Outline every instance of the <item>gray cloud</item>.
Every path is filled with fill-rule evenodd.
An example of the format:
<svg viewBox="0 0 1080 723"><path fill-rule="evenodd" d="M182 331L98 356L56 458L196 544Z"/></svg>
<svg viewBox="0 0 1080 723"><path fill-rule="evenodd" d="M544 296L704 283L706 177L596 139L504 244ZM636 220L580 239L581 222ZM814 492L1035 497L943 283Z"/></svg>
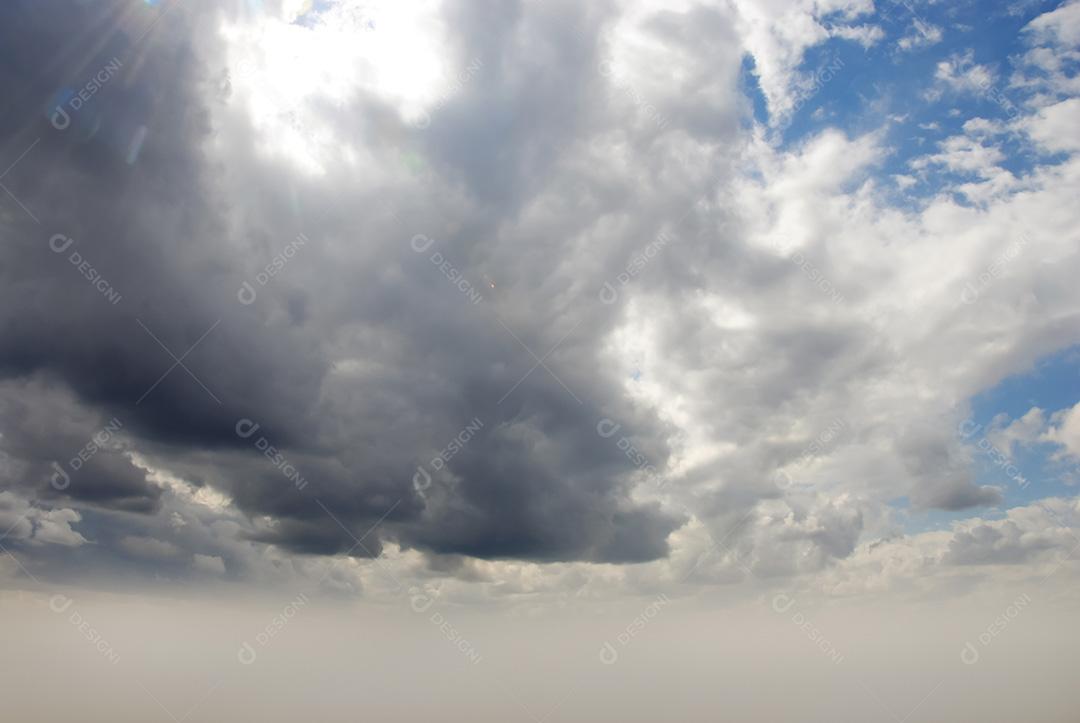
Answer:
<svg viewBox="0 0 1080 723"><path fill-rule="evenodd" d="M654 465L665 463L662 424L628 405L598 357L599 342L615 319L590 297L603 266L559 267L580 252L571 239L591 217L586 208L574 214L579 228L519 223L528 201L560 188L581 129L601 123L602 104L587 101L599 81L594 30L602 18L582 16L583 32L557 31L560 10L529 18L514 6L459 4L447 10L460 28L460 58L483 58L483 76L438 112L426 133L407 127L378 99L359 93L329 119L339 136L379 143L366 119L381 115L400 143L373 146L386 181L374 187L335 163L321 179L308 179L257 153L249 120L222 106L233 92L208 3L155 11L120 1L68 8L48 2L0 10L12 64L40 72L2 80L5 96L23 99L2 119L4 159L31 148L10 179L12 191L41 221L5 205L3 223L15 243L4 248L1 370L6 380L3 448L21 464L13 484L54 503L86 505L100 511L83 522L102 550L129 557L144 539L173 535L157 517L149 538L138 515L160 516L164 489L131 461L132 452L196 486L222 490L252 521L236 537L301 553L376 555L387 538L407 547L487 558L637 562L662 557L681 516L631 499L632 465L594 432L599 417L613 414L650 442ZM123 422L123 447L98 451L64 490L48 485L53 462L68 459L111 417ZM65 87L78 88L114 57L123 67L58 131L43 112ZM422 498L413 487L413 474L475 417L485 430L441 470L437 493ZM408 240L421 232L438 239L435 248L489 298L473 307ZM309 240L287 270L245 307L236 292L300 232ZM250 419L307 485L299 490L257 446L234 431L240 419ZM402 176L398 155L407 150L425 159L425 182ZM114 305L80 272L74 252L121 296ZM190 554L147 558L156 565L187 564ZM514 98L534 104L530 112L505 113ZM362 549L352 544L387 513ZM223 142L225 154L209 161L206 147ZM556 72L536 55L540 51L565 65ZM102 514L120 526L116 535L105 533ZM559 341L540 369L526 372ZM105 41L80 30L100 27Z"/></svg>
<svg viewBox="0 0 1080 723"><path fill-rule="evenodd" d="M998 505L1002 491L975 483L969 457L955 434L956 403L1060 343L1069 317L998 315L988 289L984 304L957 308L958 282L925 262L940 239L884 202L873 185L885 132L855 137L827 129L799 146L779 150L745 129L752 113L738 91L748 41L732 7L641 11L612 4L447 2L433 24L453 31L430 40L446 73L422 124L409 119L414 105L352 78L340 93L261 87L237 63L220 22L249 28L244 12L197 1L165 7L115 0L76 5L49 1L0 9L0 38L13 66L36 72L0 75L0 92L15 100L0 116L0 156L19 162L4 182L19 199L0 198L0 225L12 242L0 250L0 447L10 458L3 477L26 509L50 512L89 542L64 555L21 534L19 550L52 572L266 579L323 567L340 590L358 590L349 559L381 556L474 572L488 559L509 563L646 563L666 558L671 540L721 539L732 549L676 563L703 580L734 580L742 561L763 578L821 571L857 554L860 543L893 533L898 500L917 511ZM121 64L59 130L49 120L66 87L78 91L116 58ZM771 103L783 105L809 37L766 78ZM122 429L60 486L51 478L115 418ZM252 92L295 99L289 108L251 105ZM1015 344L997 356L972 353L1007 335ZM331 67L321 67L304 81L316 89ZM619 428L610 438L597 431L602 419ZM1053 288L1068 290L1065 265ZM931 289L910 306L910 289ZM840 438L819 442L840 421Z"/></svg>

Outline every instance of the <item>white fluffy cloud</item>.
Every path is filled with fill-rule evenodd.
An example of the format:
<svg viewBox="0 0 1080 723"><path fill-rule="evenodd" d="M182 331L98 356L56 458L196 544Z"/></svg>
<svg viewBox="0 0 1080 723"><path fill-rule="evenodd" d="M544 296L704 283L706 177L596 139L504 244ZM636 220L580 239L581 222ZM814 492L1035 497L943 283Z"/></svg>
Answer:
<svg viewBox="0 0 1080 723"><path fill-rule="evenodd" d="M971 94L985 93L995 82L995 74L992 68L984 64L974 62L974 51L969 49L955 54L938 63L935 72L935 79L952 91Z"/></svg>
<svg viewBox="0 0 1080 723"><path fill-rule="evenodd" d="M807 49L819 44L831 37L837 37L857 42L867 48L883 38L881 28L858 21L872 12L874 8L872 0L801 0L794 2L771 0L736 0L735 7L737 12L736 25L746 51L754 57L757 76L774 124L781 124L791 112L799 95L812 83L809 72L801 69Z"/></svg>
<svg viewBox="0 0 1080 723"><path fill-rule="evenodd" d="M1050 412L1036 407L1032 408L1021 417L1010 421L1004 414L995 419L991 429L985 434L997 446L1010 452L1016 449L1041 444L1049 444L1055 447L1059 458L1069 458L1075 462L1080 462L1080 403L1075 406Z"/></svg>

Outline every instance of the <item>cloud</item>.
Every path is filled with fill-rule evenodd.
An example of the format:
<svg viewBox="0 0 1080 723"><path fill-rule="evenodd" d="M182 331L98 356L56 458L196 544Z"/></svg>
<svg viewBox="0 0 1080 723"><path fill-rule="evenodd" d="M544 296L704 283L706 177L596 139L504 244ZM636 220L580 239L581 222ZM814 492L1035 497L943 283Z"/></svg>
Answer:
<svg viewBox="0 0 1080 723"><path fill-rule="evenodd" d="M1062 447L1064 452L1075 459L1080 460L1080 403L1070 409L1062 410L1053 415L1048 429L1040 439L1051 442Z"/></svg>
<svg viewBox="0 0 1080 723"><path fill-rule="evenodd" d="M586 283L586 268L602 268L585 242L567 237L559 267L538 273L555 256L509 253L512 246L558 230L531 218L545 198L559 200L571 161L551 151L569 152L581 130L610 121L613 110L577 102L603 83L595 38L556 30L550 10L523 17L452 4L443 11L463 30L451 54L480 58L487 74L438 107L427 133L408 126L399 100L358 84L346 115L327 114L331 134L364 142L374 152L361 176L343 156L329 160L320 179L293 174L292 159L265 157L255 146L246 98L219 78L225 54L212 14L197 3L138 37L157 15L147 10L117 28L85 66L46 63L42 44L14 43L20 65L54 69L38 78L6 78L10 95L26 98L23 109L41 108L54 91L116 56L124 75L78 112L101 128L88 134L59 132L38 114L8 115L7 151L41 134L25 161L39 180L12 185L28 208L52 208L42 228L29 216L6 221L27 243L5 250L7 350L0 357L9 392L4 438L8 453L27 462L17 485L106 510L157 515L163 489L132 461L135 454L160 473L215 489L254 520L240 537L304 554L378 555L383 538L437 552L478 556L629 562L661 557L681 515L631 499L633 469L617 446L600 443L594 427L605 412L656 440L661 426L620 399L611 375L584 373L598 368L595 341L614 318L599 303L575 320L560 285ZM438 252L478 286L485 275L515 291L473 309L430 259L410 249L409 238L430 233ZM122 447L98 450L63 491L48 487L51 462L76 455L104 422L114 417L122 422ZM435 476L438 493L422 498L413 486L414 473L475 417L485 429ZM374 175L402 201L396 216L375 212L358 225L351 198L386 209L364 177ZM309 240L270 285L259 282L259 272L300 232ZM123 298L110 304L66 256L77 251ZM109 11L101 4L66 13L57 34L92 25ZM488 110L516 99L535 101L534 111L510 118ZM37 419L38 415L87 420L61 436ZM421 180L400 164L406 151L424 159L431 173ZM158 548L132 534L116 541L125 555ZM36 22L59 11L48 2L32 10L7 9L8 17L29 12ZM255 304L244 305L236 298L244 280L260 287ZM656 32L693 35L690 21L676 18ZM644 126L617 141L637 145L656 131ZM260 425L251 440L236 433L240 419ZM536 54L542 48L565 65L559 73ZM655 465L664 464L663 442L651 443ZM539 371L529 372L536 359L557 344ZM353 542L378 523L382 526L359 547ZM129 141L144 138L136 159ZM381 116L379 128L359 121Z"/></svg>
<svg viewBox="0 0 1080 723"><path fill-rule="evenodd" d="M885 35L883 30L880 27L871 25L864 25L860 26L844 26L832 29L830 33L834 36L859 43L862 47L867 48L872 47L883 39Z"/></svg>
<svg viewBox="0 0 1080 723"><path fill-rule="evenodd" d="M785 144L773 134L811 83L805 53L834 37L877 43L870 2L702 5L446 2L367 19L356 2L321 7L290 22L196 2L168 13L108 1L71 8L49 1L0 9L0 36L17 67L41 68L40 74L0 75L0 90L16 100L1 120L3 158L22 158L9 179L12 194L0 220L13 242L1 251L0 447L8 457L4 481L39 521L16 524L23 550L55 576L235 577L273 585L295 575L349 594L387 591L381 565L414 579L436 574L503 583L508 595L576 588L598 594L687 578L691 584L794 577L875 565L900 528L897 509L958 511L1001 506L1002 490L975 482L972 457L955 434L969 398L1079 338L1076 331L1077 160L1068 127L1075 99L1016 106L1015 119L964 123L927 150L902 157L892 122L846 130L822 126ZM957 535L950 561L1038 557L1021 532L979 518ZM981 93L998 70L964 51L951 55L934 69L940 92ZM122 66L60 130L42 113L64 88L81 88L115 57ZM751 53L772 120L757 124L739 87L743 55ZM931 535L911 543L899 567L920 570L916 551L942 542ZM1053 419L1054 441L1072 451L1071 416ZM427 49L411 75L400 54L419 44ZM1013 174L1012 143L1037 161ZM362 49L337 33L376 34ZM78 30L108 27L100 46ZM70 38L70 54L51 62L60 38ZM44 543L79 545L65 559ZM1000 259L1021 238L1025 252Z"/></svg>
<svg viewBox="0 0 1080 723"><path fill-rule="evenodd" d="M971 94L984 92L994 83L995 77L993 70L989 65L974 63L974 52L971 48L961 52L955 53L937 64L934 78L952 91Z"/></svg>
<svg viewBox="0 0 1080 723"><path fill-rule="evenodd" d="M1080 93L1080 80L1073 69L1080 57L1077 47L1075 18L1080 14L1080 2L1067 2L1050 12L1037 16L1022 31L1026 41L1032 47L1024 53L1009 81L1010 87L1037 93L1031 101L1037 105L1046 105Z"/></svg>
<svg viewBox="0 0 1080 723"><path fill-rule="evenodd" d="M996 446L1008 451L1027 448L1042 444L1048 444L1057 449L1058 458L1069 458L1080 461L1080 404L1050 413L1038 407L1033 407L1021 417L1011 421L1004 415L995 418L986 435Z"/></svg>
<svg viewBox="0 0 1080 723"><path fill-rule="evenodd" d="M977 175L985 179L989 179L1003 172L1000 165L1005 159L1005 155L997 145L989 144L965 134L947 138L939 144L940 152L922 157L912 162L911 166L918 171L932 164L939 164L953 172Z"/></svg>
<svg viewBox="0 0 1080 723"><path fill-rule="evenodd" d="M117 547L123 552L134 557L156 562L166 562L174 560L182 555L182 551L175 545L169 542L154 538L135 536L125 536L118 541Z"/></svg>
<svg viewBox="0 0 1080 723"><path fill-rule="evenodd" d="M213 575L224 575L226 571L225 563L221 557L208 555L196 554L193 557L193 566L197 571Z"/></svg>
<svg viewBox="0 0 1080 723"><path fill-rule="evenodd" d="M89 542L79 532L72 528L72 524L80 522L83 517L71 508L43 509L31 506L29 501L6 490L0 493L0 528L3 532L1 541L20 541L35 545L56 545L68 547L76 547Z"/></svg>
<svg viewBox="0 0 1080 723"><path fill-rule="evenodd" d="M903 37L898 42L898 46L901 51L911 52L934 45L942 41L944 34L942 28L919 18L914 18L911 32Z"/></svg>
<svg viewBox="0 0 1080 723"><path fill-rule="evenodd" d="M797 99L813 82L812 72L802 68L807 50L824 42L832 36L857 42L867 49L881 39L883 31L876 26L847 24L851 21L873 12L873 3L868 0L840 0L833 2L812 2L808 0L792 3L775 3L758 0L740 0L735 3L737 27L746 51L754 57L756 74L768 106L771 125L778 126L788 119L795 108Z"/></svg>
<svg viewBox="0 0 1080 723"><path fill-rule="evenodd" d="M1024 32L1030 34L1032 44L1057 45L1066 47L1080 45L1080 3L1075 0L1069 0L1050 12L1043 13L1035 18L1024 28Z"/></svg>
<svg viewBox="0 0 1080 723"><path fill-rule="evenodd" d="M1039 109L1037 115L1025 119L1024 125L1027 132L1040 147L1049 152L1074 152L1080 149L1080 133L1072 122L1080 108L1080 99L1073 98Z"/></svg>
<svg viewBox="0 0 1080 723"><path fill-rule="evenodd" d="M913 476L915 483L910 498L917 507L950 510L961 510L978 506L996 505L1002 501L1001 491L993 487L975 485L970 467L955 441L944 439L941 435L922 430L916 429L910 431L899 446L908 472Z"/></svg>

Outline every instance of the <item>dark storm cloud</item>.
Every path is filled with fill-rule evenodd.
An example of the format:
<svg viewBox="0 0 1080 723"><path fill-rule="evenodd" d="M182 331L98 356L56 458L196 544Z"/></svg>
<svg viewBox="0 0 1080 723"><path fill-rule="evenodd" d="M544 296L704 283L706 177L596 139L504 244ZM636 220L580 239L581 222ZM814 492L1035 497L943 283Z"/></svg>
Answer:
<svg viewBox="0 0 1080 723"><path fill-rule="evenodd" d="M3 114L0 150L8 163L30 149L5 181L16 197L0 200L4 235L0 370L9 381L8 409L2 421L4 449L24 462L12 484L65 504L152 515L162 490L117 449L99 452L64 491L44 486L51 463L69 458L103 420L120 419L129 450L194 484L221 488L257 525L235 535L302 553L378 555L384 538L431 551L494 558L635 562L662 557L681 518L628 497L634 470L621 450L595 432L600 417L617 418L643 440L653 464L662 469L667 456L664 427L625 401L599 350L615 316L594 299L606 260L583 251L568 235L588 228L591 209L582 207L578 227L516 227L526 198L561 189L566 164L579 161L572 137L601 114L601 101L589 102L597 53L588 32L558 31L555 17L529 21L516 3L458 4L449 13L462 29L460 57L484 59L483 73L459 101L439 110L427 134L407 127L372 98L359 95L329 118L342 139L365 138L385 174L374 182L332 162L323 177L309 178L257 152L249 120L218 108L231 93L209 3L158 7L119 1L15 3L0 8L0 45L6 54L0 94L19 100ZM245 306L236 292L301 232L308 240L282 276ZM114 58L121 64L59 131L46 113L65 88L82 89ZM432 236L437 251L485 294L483 304L471 304L410 241L418 233ZM484 429L438 471L426 496L414 489L413 477L474 418ZM111 518L121 529L96 541L122 558L164 528L121 516ZM69 389L73 397L48 413L54 421L85 413L89 424L68 435L42 420L41 388ZM403 173L399 156L420 152L429 169L421 177ZM155 564L189 557L179 535L162 552ZM241 419L259 426L250 438L236 432ZM613 242L630 249L642 241L633 233ZM385 514L378 530L354 545Z"/></svg>
<svg viewBox="0 0 1080 723"><path fill-rule="evenodd" d="M8 215L8 231L15 244L6 255L4 338L0 366L10 374L49 372L69 383L87 402L108 409L150 438L201 444L235 444L234 415L224 404L243 405L286 438L292 426L282 408L300 409L321 375L317 361L298 359L306 345L288 341L288 331L271 336L240 322L227 272L233 264L223 252L220 204L197 147L210 130L201 98L205 72L189 44L175 37L193 14L167 16L155 28L157 13L135 3L101 3L68 7L71 3L43 3L30 11L8 8L4 12L21 16L3 25L13 35L40 31L64 36L58 47L102 45L99 36L86 29L99 27L108 40L106 52L70 51L70 62L55 63L57 45L44 41L28 44L15 65L33 70L10 95L27 99L5 124L14 130L5 140L6 158L31 148L14 172L13 193L42 220L38 223L17 208ZM68 105L73 123L61 132L48 123L46 110L65 88L84 89L115 57L122 65L78 111ZM206 390L180 366L148 393L175 361L198 343L183 362L200 379L214 375ZM94 282L99 277L121 296L115 304ZM134 147L145 131L145 140L133 163Z"/></svg>

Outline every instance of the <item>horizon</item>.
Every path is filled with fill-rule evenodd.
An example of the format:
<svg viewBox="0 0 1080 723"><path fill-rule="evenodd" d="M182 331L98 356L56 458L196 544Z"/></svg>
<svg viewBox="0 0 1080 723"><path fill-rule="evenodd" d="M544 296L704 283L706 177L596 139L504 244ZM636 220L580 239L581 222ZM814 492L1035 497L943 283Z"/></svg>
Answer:
<svg viewBox="0 0 1080 723"><path fill-rule="evenodd" d="M1065 678L1076 662L1080 512L1080 0L601 0L17 0L0 6L0 290L0 608L6 719L170 723L320 720L616 721L1075 722L1080 699Z"/></svg>

